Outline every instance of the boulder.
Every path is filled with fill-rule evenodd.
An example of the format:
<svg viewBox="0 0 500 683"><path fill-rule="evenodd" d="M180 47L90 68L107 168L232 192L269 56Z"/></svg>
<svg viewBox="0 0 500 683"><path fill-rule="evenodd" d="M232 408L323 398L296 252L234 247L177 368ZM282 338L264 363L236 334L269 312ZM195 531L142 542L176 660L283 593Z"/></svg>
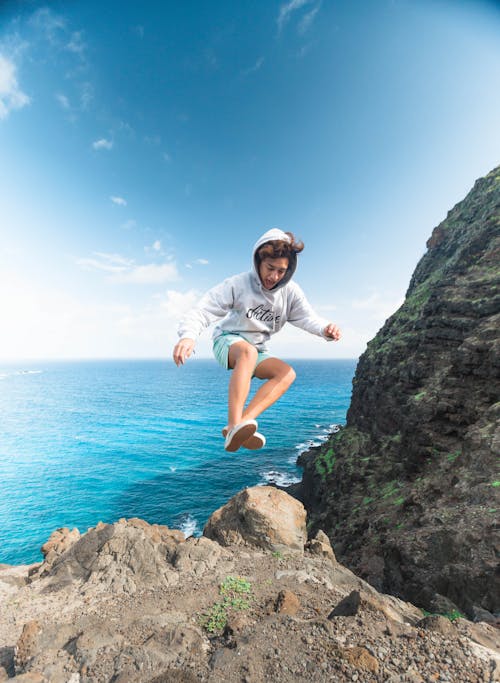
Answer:
<svg viewBox="0 0 500 683"><path fill-rule="evenodd" d="M225 505L214 512L208 520L203 533L205 537L215 540L224 546L246 544L274 551L303 553L304 545L307 539L306 526L306 513L302 504L283 491L270 486L259 486L245 489L237 494Z"/></svg>
<svg viewBox="0 0 500 683"><path fill-rule="evenodd" d="M140 519L120 520L116 524L110 525L100 523L69 546L67 550L61 554L57 554L54 547L49 550L46 561L40 566L34 578L49 577L47 590L57 590L75 581L82 581L89 588L135 593L140 587L165 586L177 583L178 577L171 564L175 556L178 544L184 543L184 534L180 531L156 524L151 525Z"/></svg>

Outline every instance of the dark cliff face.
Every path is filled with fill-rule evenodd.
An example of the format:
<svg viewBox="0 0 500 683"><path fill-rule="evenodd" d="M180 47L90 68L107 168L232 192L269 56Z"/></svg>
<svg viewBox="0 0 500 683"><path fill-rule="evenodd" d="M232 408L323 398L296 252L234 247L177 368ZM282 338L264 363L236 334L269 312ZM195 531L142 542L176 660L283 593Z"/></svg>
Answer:
<svg viewBox="0 0 500 683"><path fill-rule="evenodd" d="M353 384L353 395L346 426L319 449L303 456L304 474L301 496L309 509L312 525L326 529L340 558L379 588L432 610L447 611L456 605L471 615L476 606L492 611L500 611L499 530L500 375L500 166L476 183L469 195L449 212L427 242L428 249L415 270L403 306L388 320L360 358Z"/></svg>

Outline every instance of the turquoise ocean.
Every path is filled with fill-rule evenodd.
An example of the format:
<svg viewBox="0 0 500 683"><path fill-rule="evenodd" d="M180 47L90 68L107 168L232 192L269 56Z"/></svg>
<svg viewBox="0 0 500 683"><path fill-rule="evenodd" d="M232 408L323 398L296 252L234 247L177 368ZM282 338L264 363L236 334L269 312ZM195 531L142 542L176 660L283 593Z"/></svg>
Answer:
<svg viewBox="0 0 500 683"><path fill-rule="evenodd" d="M259 430L267 436L267 446L258 452L241 449L232 455L224 451L221 430L226 423L226 398L229 375L212 360L193 359L180 369L170 361L82 361L13 363L0 365L0 563L17 564L41 561L40 547L57 527L77 527L82 533L100 521L111 523L122 517L135 517L181 529L187 534L200 534L209 515L243 487L273 482L283 486L300 480L302 474L295 461L301 452L327 438L336 425L344 423L350 399L356 360L291 360L298 378L287 394L259 418ZM259 380L253 379L252 392L259 386Z"/></svg>

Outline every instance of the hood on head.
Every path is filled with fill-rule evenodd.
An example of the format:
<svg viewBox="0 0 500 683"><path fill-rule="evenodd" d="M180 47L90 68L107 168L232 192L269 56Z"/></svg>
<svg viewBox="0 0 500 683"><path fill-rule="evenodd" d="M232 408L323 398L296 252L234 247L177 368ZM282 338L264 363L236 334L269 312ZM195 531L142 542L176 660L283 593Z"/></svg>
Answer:
<svg viewBox="0 0 500 683"><path fill-rule="evenodd" d="M270 241L283 241L290 242L290 237L282 230L277 228L273 228L264 233L256 242L253 248L253 269L260 283L260 278L256 261L257 251L261 246ZM271 290L273 292L287 284L292 279L297 267L297 254L292 253L289 259L289 265L286 273L282 280Z"/></svg>

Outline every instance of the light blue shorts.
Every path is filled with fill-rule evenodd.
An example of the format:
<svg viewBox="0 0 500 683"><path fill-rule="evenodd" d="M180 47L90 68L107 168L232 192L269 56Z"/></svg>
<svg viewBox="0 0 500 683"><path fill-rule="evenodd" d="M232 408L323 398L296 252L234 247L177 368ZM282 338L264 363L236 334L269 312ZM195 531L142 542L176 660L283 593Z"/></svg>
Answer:
<svg viewBox="0 0 500 683"><path fill-rule="evenodd" d="M234 343L242 341L248 341L238 334L227 333L223 333L214 340L213 347L213 352L216 359L223 368L230 369L228 365L228 355L230 346ZM255 366L256 367L264 360L271 357L268 352L258 352L258 355Z"/></svg>

